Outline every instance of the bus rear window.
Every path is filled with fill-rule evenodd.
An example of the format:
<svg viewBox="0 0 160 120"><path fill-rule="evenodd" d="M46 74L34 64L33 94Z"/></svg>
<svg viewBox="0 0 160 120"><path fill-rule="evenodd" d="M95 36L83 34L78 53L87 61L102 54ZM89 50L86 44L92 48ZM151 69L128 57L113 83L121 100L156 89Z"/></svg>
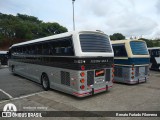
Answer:
<svg viewBox="0 0 160 120"><path fill-rule="evenodd" d="M133 55L148 55L147 46L146 48L146 43L145 42L137 41L131 41L130 44Z"/></svg>
<svg viewBox="0 0 160 120"><path fill-rule="evenodd" d="M109 41L108 37L104 35L90 34L80 34L80 42L82 50L82 52L112 52L111 46Z"/></svg>

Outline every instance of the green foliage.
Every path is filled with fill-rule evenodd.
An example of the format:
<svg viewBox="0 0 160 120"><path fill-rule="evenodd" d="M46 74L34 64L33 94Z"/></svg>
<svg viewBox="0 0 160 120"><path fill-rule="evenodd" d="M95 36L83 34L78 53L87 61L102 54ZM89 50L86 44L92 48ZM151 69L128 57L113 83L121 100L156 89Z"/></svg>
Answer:
<svg viewBox="0 0 160 120"><path fill-rule="evenodd" d="M120 33L115 33L112 35L110 35L110 39L113 40L124 40L125 38L125 36Z"/></svg>
<svg viewBox="0 0 160 120"><path fill-rule="evenodd" d="M149 47L154 47L154 46L151 40L145 39L146 38L141 38L138 40L142 40L146 42L148 48Z"/></svg>
<svg viewBox="0 0 160 120"><path fill-rule="evenodd" d="M152 40L147 39L143 38L138 39L140 40L144 40L146 43L148 48L149 47L160 47L160 39Z"/></svg>
<svg viewBox="0 0 160 120"><path fill-rule="evenodd" d="M37 18L33 16L31 16L20 14L18 12L17 16L9 15L0 13L0 47L4 46L4 44L8 43L7 46L8 47L15 43L20 42L21 42L38 38L45 37L47 36L61 33L69 31L66 28L62 26L57 23L47 23L43 22Z"/></svg>
<svg viewBox="0 0 160 120"><path fill-rule="evenodd" d="M24 21L27 21L35 23L40 23L43 22L37 19L39 18L32 16L31 16L20 14L18 12L17 17L18 18L19 18Z"/></svg>

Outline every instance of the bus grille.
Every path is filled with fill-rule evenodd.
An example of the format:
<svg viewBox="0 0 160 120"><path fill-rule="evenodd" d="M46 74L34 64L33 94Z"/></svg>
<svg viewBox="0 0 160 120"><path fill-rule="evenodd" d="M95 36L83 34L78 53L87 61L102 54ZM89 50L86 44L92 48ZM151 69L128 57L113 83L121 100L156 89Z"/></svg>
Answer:
<svg viewBox="0 0 160 120"><path fill-rule="evenodd" d="M139 67L136 67L135 70L135 76L138 77L139 75Z"/></svg>
<svg viewBox="0 0 160 120"><path fill-rule="evenodd" d="M105 77L105 81L110 81L111 75L111 69L106 69Z"/></svg>
<svg viewBox="0 0 160 120"><path fill-rule="evenodd" d="M87 71L87 85L93 85L94 83L94 71Z"/></svg>
<svg viewBox="0 0 160 120"><path fill-rule="evenodd" d="M122 77L122 68L118 67L113 68L115 69L115 73L114 73L116 77Z"/></svg>
<svg viewBox="0 0 160 120"><path fill-rule="evenodd" d="M70 86L70 73L68 72L61 71L61 84L63 84L69 86Z"/></svg>

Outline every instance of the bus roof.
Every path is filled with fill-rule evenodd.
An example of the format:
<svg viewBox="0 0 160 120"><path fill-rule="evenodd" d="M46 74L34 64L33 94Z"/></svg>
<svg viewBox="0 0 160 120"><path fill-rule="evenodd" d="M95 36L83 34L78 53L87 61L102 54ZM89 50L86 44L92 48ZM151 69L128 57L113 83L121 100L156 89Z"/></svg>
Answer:
<svg viewBox="0 0 160 120"><path fill-rule="evenodd" d="M148 50L159 49L160 49L160 47L152 47L148 48Z"/></svg>
<svg viewBox="0 0 160 120"><path fill-rule="evenodd" d="M70 31L72 32L67 32L59 34L53 35L46 37L41 38L28 41L20 43L15 44L10 47L11 48L17 46L25 45L29 44L34 43L45 41L51 40L52 38L52 40L58 38L64 37L68 37L74 34L85 33L85 32L90 33L88 32L92 33L96 33L105 34L103 32L99 31Z"/></svg>
<svg viewBox="0 0 160 120"><path fill-rule="evenodd" d="M129 43L131 41L140 41L145 42L142 40L137 40L133 39L135 40L127 39L125 40L119 40L111 41L112 44L118 44Z"/></svg>
<svg viewBox="0 0 160 120"><path fill-rule="evenodd" d="M0 54L7 54L8 51L0 51Z"/></svg>

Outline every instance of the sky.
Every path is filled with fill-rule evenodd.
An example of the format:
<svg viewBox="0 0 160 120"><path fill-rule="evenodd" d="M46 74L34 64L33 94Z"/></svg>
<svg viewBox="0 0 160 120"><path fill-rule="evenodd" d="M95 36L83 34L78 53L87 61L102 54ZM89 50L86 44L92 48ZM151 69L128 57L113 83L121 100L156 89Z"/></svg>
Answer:
<svg viewBox="0 0 160 120"><path fill-rule="evenodd" d="M140 36L147 38L160 38L160 0L75 0L74 4L75 10L75 24L76 30L100 30L109 35L116 33L121 33L127 37L135 36L139 37ZM17 13L30 15L37 17L41 20L45 22L57 22L65 27L70 31L73 31L73 17L72 0L0 0L0 12L2 13L16 15Z"/></svg>

